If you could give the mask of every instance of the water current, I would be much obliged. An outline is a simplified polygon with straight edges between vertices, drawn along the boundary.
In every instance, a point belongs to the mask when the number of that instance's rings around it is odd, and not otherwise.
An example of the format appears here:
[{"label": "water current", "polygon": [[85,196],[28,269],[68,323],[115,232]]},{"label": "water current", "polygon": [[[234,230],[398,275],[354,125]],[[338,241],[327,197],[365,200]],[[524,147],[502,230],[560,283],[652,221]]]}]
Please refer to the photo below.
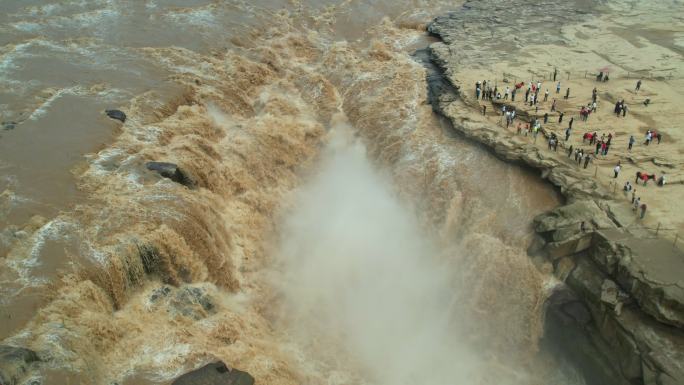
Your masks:
[{"label": "water current", "polygon": [[[573,368],[538,348],[543,331],[542,305],[555,281],[526,256],[532,217],[560,203],[560,197],[535,174],[501,162],[485,150],[454,134],[447,123],[435,116],[427,102],[424,68],[410,54],[434,41],[423,30],[433,16],[460,6],[450,1],[163,1],[106,0],[61,2],[4,0],[0,8],[0,175],[0,342],[35,349],[45,361],[31,379],[44,384],[158,384],[218,358],[253,375],[259,384],[583,384]],[[175,162],[194,182],[190,189],[145,169],[147,161]],[[129,116],[124,125],[103,114],[107,108],[120,108]]]}]

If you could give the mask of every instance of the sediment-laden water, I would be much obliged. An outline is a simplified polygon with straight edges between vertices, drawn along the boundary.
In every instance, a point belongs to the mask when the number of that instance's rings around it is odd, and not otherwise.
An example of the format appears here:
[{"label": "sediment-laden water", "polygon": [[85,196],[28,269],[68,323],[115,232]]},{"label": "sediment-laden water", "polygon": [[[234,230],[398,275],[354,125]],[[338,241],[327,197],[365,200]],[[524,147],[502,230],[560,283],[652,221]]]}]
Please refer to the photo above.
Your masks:
[{"label": "sediment-laden water", "polygon": [[[180,374],[217,358],[252,374],[260,384],[512,384],[581,383],[571,368],[537,350],[543,329],[542,304],[554,281],[526,256],[531,217],[558,204],[560,198],[533,174],[508,165],[452,133],[427,104],[424,68],[410,54],[431,42],[423,27],[435,14],[458,7],[450,2],[269,1],[249,2],[181,1],[3,2],[0,6],[0,107],[5,128],[0,134],[0,339],[2,343],[35,349],[44,361],[31,377],[41,383],[166,383]],[[148,161],[175,162],[193,181],[190,189],[145,169]],[[124,125],[105,116],[105,108],[120,108],[129,116]]]}]

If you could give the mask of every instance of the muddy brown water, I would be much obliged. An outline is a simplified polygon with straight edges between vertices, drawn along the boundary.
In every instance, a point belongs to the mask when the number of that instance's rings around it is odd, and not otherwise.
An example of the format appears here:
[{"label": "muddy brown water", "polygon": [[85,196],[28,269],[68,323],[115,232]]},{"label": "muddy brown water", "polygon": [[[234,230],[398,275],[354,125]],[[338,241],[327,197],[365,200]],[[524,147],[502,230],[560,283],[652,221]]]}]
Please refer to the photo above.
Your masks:
[{"label": "muddy brown water", "polygon": [[[321,64],[331,47],[359,57],[378,34],[390,31],[395,50],[408,54],[436,40],[419,30],[432,16],[457,6],[451,2],[401,1],[292,2],[288,1],[219,2],[211,1],[73,1],[57,2],[8,0],[0,4],[0,121],[17,123],[14,129],[0,131],[0,287],[0,341],[25,345],[53,356],[42,381],[77,383],[167,383],[172,376],[210,356],[255,355],[277,367],[282,378],[300,378],[289,373],[313,370],[304,365],[283,369],[279,360],[267,354],[277,342],[260,347],[260,340],[279,339],[263,330],[260,311],[246,315],[244,343],[252,348],[227,352],[219,346],[203,352],[191,343],[164,344],[156,329],[193,333],[215,343],[214,335],[173,318],[165,324],[169,311],[151,314],[145,296],[158,281],[122,284],[125,294],[116,294],[117,279],[102,285],[94,277],[63,279],[84,266],[109,274],[115,268],[106,259],[123,253],[130,237],[145,242],[150,232],[173,222],[180,213],[196,217],[203,230],[192,230],[193,237],[229,243],[233,252],[259,256],[261,251],[261,219],[276,215],[268,198],[252,198],[262,203],[256,215],[226,199],[260,184],[276,186],[273,191],[295,190],[300,182],[288,171],[271,173],[251,157],[244,171],[240,162],[255,152],[279,154],[277,147],[305,136],[288,133],[312,122],[330,128],[328,110],[337,110],[356,80],[355,70],[332,73]],[[423,135],[405,146],[406,161],[391,165],[371,159],[375,167],[392,169],[401,195],[421,210],[446,211],[453,200],[464,227],[457,233],[488,233],[507,247],[523,251],[529,238],[531,217],[560,203],[560,196],[533,172],[503,163],[481,147],[459,137],[442,118],[425,113],[416,119]],[[189,199],[188,191],[180,192],[138,170],[142,161],[159,156],[195,162],[208,146],[214,146],[226,175],[247,180],[238,188],[209,183],[205,201],[217,204],[213,211]],[[204,127],[210,119],[191,109],[212,99],[215,89],[228,89],[244,75],[251,80],[240,84],[251,93],[227,92],[222,109],[233,114],[219,124],[231,137],[231,145]],[[164,120],[169,104],[179,97],[188,98],[186,89],[200,83],[202,97],[187,103],[189,121],[172,124]],[[437,164],[439,177],[425,197],[415,196],[420,180],[401,181],[403,176],[413,177],[423,161]],[[219,286],[208,290],[220,298],[231,298],[208,268],[196,266],[186,267],[200,282]],[[245,297],[265,295],[261,283],[250,283],[250,260],[245,257],[239,274]],[[397,102],[424,103],[411,93],[423,86],[421,77],[407,78],[397,92]],[[273,74],[249,62],[271,51],[282,57]],[[391,115],[396,109],[390,102],[377,104],[378,115],[392,117],[384,126],[402,125],[410,118]],[[306,95],[306,82],[328,77],[334,92]],[[272,141],[244,129],[270,125],[272,131],[280,130],[288,140]],[[202,217],[223,210],[246,227],[222,224]],[[169,250],[189,250],[196,246],[189,236],[181,246],[163,243],[174,237],[164,233],[156,239]],[[103,115],[106,108],[122,108],[130,116],[125,126]],[[356,107],[349,107],[350,120],[361,127],[372,118],[353,112]],[[192,141],[175,142],[171,135],[193,129]],[[322,141],[292,152],[316,152],[326,145]],[[364,63],[339,55],[338,61],[350,60],[343,68],[364,67]],[[372,149],[375,138],[363,129],[357,134]],[[301,166],[284,154],[274,165],[293,163],[291,170]],[[365,68],[363,76],[380,78],[383,71]],[[261,78],[274,87],[251,92]],[[229,64],[217,65],[211,59],[220,56]],[[231,147],[255,140],[254,147]],[[103,288],[104,294],[89,285],[90,280]],[[198,259],[223,249],[217,246]],[[252,298],[257,308],[266,300]],[[191,158],[176,154],[193,150]],[[306,110],[313,100],[318,110]],[[287,126],[291,114],[299,120]],[[451,196],[456,185],[460,199]],[[263,103],[276,108],[260,110]],[[415,73],[420,70],[399,62]],[[201,163],[206,170],[215,163]],[[295,91],[305,96],[289,97]]]}]

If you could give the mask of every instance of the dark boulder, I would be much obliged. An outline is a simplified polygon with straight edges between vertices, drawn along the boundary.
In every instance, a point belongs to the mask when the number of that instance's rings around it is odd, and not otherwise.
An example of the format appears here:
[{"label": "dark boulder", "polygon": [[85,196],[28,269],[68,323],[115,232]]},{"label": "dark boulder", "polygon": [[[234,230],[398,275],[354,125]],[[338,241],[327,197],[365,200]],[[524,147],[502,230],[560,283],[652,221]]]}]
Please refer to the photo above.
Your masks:
[{"label": "dark boulder", "polygon": [[34,351],[24,348],[5,345],[0,345],[0,384],[5,385],[17,385],[21,379],[25,377],[31,365],[35,362],[40,361],[37,355]]},{"label": "dark boulder", "polygon": [[125,123],[126,118],[126,114],[123,112],[119,110],[111,109],[112,110],[107,110],[105,111],[108,117],[121,121],[123,123]]},{"label": "dark boulder", "polygon": [[250,374],[236,369],[230,369],[222,362],[218,361],[207,365],[203,367],[185,374],[174,381],[171,385],[253,385],[255,380]]},{"label": "dark boulder", "polygon": [[145,167],[149,170],[154,171],[158,173],[163,177],[170,179],[175,182],[183,185],[189,187],[193,187],[194,183],[177,165],[173,163],[163,162],[147,162]]}]

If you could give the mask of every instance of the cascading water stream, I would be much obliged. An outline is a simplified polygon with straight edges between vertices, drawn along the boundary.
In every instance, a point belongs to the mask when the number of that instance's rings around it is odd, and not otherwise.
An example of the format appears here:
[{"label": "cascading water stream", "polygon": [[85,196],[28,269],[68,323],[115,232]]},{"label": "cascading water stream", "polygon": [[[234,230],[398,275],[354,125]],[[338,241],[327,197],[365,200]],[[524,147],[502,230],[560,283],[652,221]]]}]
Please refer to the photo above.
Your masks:
[{"label": "cascading water stream", "polygon": [[[408,1],[400,8],[393,2],[344,2],[332,4],[229,3],[103,2],[26,6],[18,2],[6,2],[2,57],[3,83],[17,95],[7,104],[19,126],[0,137],[0,160],[0,213],[8,213],[0,238],[1,342],[37,350],[46,362],[31,379],[45,383],[167,383],[180,374],[216,358],[247,371],[264,384],[359,384],[534,383],[556,371],[556,363],[535,359],[545,280],[523,253],[530,218],[558,203],[558,197],[535,176],[505,164],[449,133],[427,106],[423,69],[408,53],[429,41],[422,27],[429,15],[453,4]],[[197,188],[189,189],[144,169],[147,161],[173,161],[193,178]],[[128,121],[121,125],[96,112],[115,105],[127,111]],[[57,160],[19,167],[32,151]],[[50,185],[36,193],[37,171],[51,176]],[[483,168],[498,185],[487,189],[478,177]],[[106,127],[112,131],[81,134],[88,127]],[[61,148],[53,138],[60,135],[70,146]],[[59,79],[46,75],[52,67]]]}]

